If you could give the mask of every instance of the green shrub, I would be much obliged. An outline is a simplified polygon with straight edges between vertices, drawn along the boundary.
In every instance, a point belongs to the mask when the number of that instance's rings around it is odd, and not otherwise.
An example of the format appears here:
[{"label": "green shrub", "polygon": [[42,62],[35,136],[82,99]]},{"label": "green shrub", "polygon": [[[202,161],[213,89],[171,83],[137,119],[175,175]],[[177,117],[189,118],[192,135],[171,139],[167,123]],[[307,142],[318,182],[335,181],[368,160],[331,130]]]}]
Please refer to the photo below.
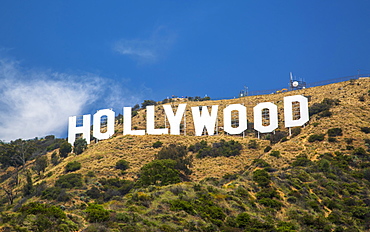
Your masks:
[{"label": "green shrub", "polygon": [[328,110],[325,110],[323,111],[317,115],[321,116],[319,117],[329,117],[333,114]]},{"label": "green shrub", "polygon": [[352,144],[355,139],[351,138],[345,138],[344,141],[348,144]]},{"label": "green shrub", "polygon": [[301,127],[294,127],[292,128],[291,129],[291,136],[294,137],[300,134],[301,132]]},{"label": "green shrub", "polygon": [[364,148],[360,147],[356,148],[355,148],[353,152],[353,155],[364,156],[367,154],[366,150]]},{"label": "green shrub", "polygon": [[337,142],[338,140],[334,137],[329,137],[328,140],[328,142]]},{"label": "green shrub", "polygon": [[[134,186],[134,182],[133,182],[129,180],[124,180],[117,178],[113,178],[105,179],[107,178],[103,178],[98,181],[102,185],[101,190],[103,190],[102,194],[104,201],[107,201],[111,199],[116,196],[123,196],[128,193],[130,192],[130,191]],[[91,191],[93,191],[97,192],[95,189]]]},{"label": "green shrub", "polygon": [[194,145],[190,145],[188,149],[190,151],[195,153],[196,152],[200,151],[200,150],[208,147],[207,142],[203,140],[200,142],[198,142]]},{"label": "green shrub", "polygon": [[71,195],[67,193],[66,193],[65,189],[63,189],[59,187],[52,187],[48,188],[43,191],[42,192],[41,198],[43,199],[52,200],[56,200],[60,202],[65,202],[70,200],[71,199]]},{"label": "green shrub", "polygon": [[309,115],[312,116],[316,114],[318,114],[324,111],[328,111],[330,108],[330,106],[322,103],[315,103],[310,107],[309,108]]},{"label": "green shrub", "polygon": [[276,190],[275,188],[266,188],[258,192],[257,193],[256,195],[257,199],[268,198],[273,198],[280,199],[280,195],[279,194]]},{"label": "green shrub", "polygon": [[172,200],[169,202],[171,206],[170,205],[170,210],[174,211],[178,211],[183,210],[188,213],[194,216],[195,212],[193,205],[189,202],[184,200],[176,199],[174,200]]},{"label": "green shrub", "polygon": [[92,222],[104,222],[109,220],[109,211],[104,209],[103,206],[96,204],[89,204],[85,211],[87,215],[86,218],[87,221]]},{"label": "green shrub", "polygon": [[280,142],[284,142],[288,141],[288,137],[283,137],[280,141]]},{"label": "green shrub", "polygon": [[245,212],[238,214],[236,218],[236,223],[239,228],[243,228],[247,227],[250,223],[251,219],[249,214]]},{"label": "green shrub", "polygon": [[72,147],[71,144],[66,141],[64,142],[60,145],[59,156],[65,158],[66,158],[71,151],[72,151]]},{"label": "green shrub", "polygon": [[185,175],[189,175],[193,172],[189,169],[192,167],[192,156],[188,156],[188,151],[186,147],[186,146],[181,145],[171,144],[169,146],[165,147],[162,148],[155,156],[156,159],[161,160],[166,159],[170,159],[176,162],[175,169],[182,171]]},{"label": "green shrub", "polygon": [[283,142],[287,141],[288,132],[284,131],[275,131],[275,133],[274,134],[270,134],[268,138],[269,138],[270,142],[270,144],[275,144],[279,142]]},{"label": "green shrub", "polygon": [[367,168],[363,170],[364,175],[363,175],[366,180],[370,182],[370,168]]},{"label": "green shrub", "polygon": [[142,102],[141,104],[141,108],[143,109],[147,108],[145,107],[151,105],[156,105],[156,101],[152,100],[144,100],[143,104]]},{"label": "green shrub", "polygon": [[78,173],[71,173],[69,174],[68,174],[60,176],[59,177],[55,184],[55,187],[65,188],[69,188],[82,187],[83,184],[82,179],[82,175]]},{"label": "green shrub", "polygon": [[332,128],[327,131],[329,132],[327,132],[329,137],[343,136],[341,135],[343,135],[342,130],[341,128]]},{"label": "green shrub", "polygon": [[278,232],[296,232],[298,228],[293,224],[294,223],[281,221],[279,222],[278,222],[276,230]]},{"label": "green shrub", "polygon": [[154,160],[143,166],[140,171],[139,176],[140,176],[137,183],[142,186],[154,185],[165,186],[165,185],[177,183],[181,182],[179,170],[175,169],[176,163],[176,161],[169,159],[163,159],[161,160]]},{"label": "green shrub", "polygon": [[251,149],[257,149],[258,147],[257,141],[255,140],[250,140],[248,143],[248,148]]},{"label": "green shrub", "polygon": [[362,220],[368,218],[370,215],[370,211],[369,207],[359,206],[353,206],[355,207],[351,207],[350,213],[351,211],[352,216]]},{"label": "green shrub", "polygon": [[[65,213],[59,207],[40,203],[36,202],[32,202],[22,206],[19,210],[22,214],[25,219],[29,215],[35,215],[35,217],[28,217],[29,219],[28,223],[32,225],[33,229],[36,231],[49,231],[53,228],[58,231],[57,227],[58,227],[62,224],[66,223],[67,217]],[[69,228],[68,226],[68,230],[75,230],[78,228]]]},{"label": "green shrub", "polygon": [[268,198],[263,198],[257,201],[259,202],[259,203],[267,207],[279,209],[284,205],[282,203],[274,199]]},{"label": "green shrub", "polygon": [[307,166],[311,164],[312,162],[313,161],[309,160],[306,154],[301,154],[296,157],[295,161],[293,161],[292,165],[293,167],[298,166]]},{"label": "green shrub", "polygon": [[30,172],[27,172],[26,175],[26,181],[27,181],[22,190],[23,190],[24,197],[25,196],[29,196],[34,192],[34,188],[32,178],[32,176]]},{"label": "green shrub", "polygon": [[59,162],[59,157],[56,152],[53,152],[51,156],[51,162],[53,165],[57,165]]},{"label": "green shrub", "polygon": [[125,160],[122,159],[118,161],[117,160],[115,168],[118,169],[123,170],[123,171],[128,169],[129,167],[129,162]]},{"label": "green shrub", "polygon": [[67,165],[65,167],[65,171],[68,172],[72,172],[80,169],[81,167],[81,163],[78,162],[78,161],[75,161],[67,163]]},{"label": "green shrub", "polygon": [[45,171],[45,170],[48,165],[48,159],[46,155],[42,155],[44,156],[40,156],[36,158],[33,169],[38,172],[39,176],[40,174],[40,173]]},{"label": "green shrub", "polygon": [[308,142],[323,141],[325,136],[324,134],[312,134],[314,135],[310,135],[308,139]]},{"label": "green shrub", "polygon": [[273,149],[272,148],[271,146],[270,146],[266,146],[266,149],[265,147],[264,152],[268,152]]},{"label": "green shrub", "polygon": [[212,147],[206,145],[206,143],[201,144],[197,144],[193,147],[189,148],[192,150],[196,150],[201,147],[203,147],[202,148],[198,150],[197,158],[203,158],[208,156],[213,157],[223,156],[228,157],[239,155],[241,150],[242,150],[242,145],[237,141],[232,140],[228,141],[226,141],[222,139],[217,143],[213,143]]},{"label": "green shrub", "polygon": [[81,154],[87,147],[87,141],[85,139],[81,138],[80,138],[76,140],[75,141],[73,147],[73,152],[77,155]]},{"label": "green shrub", "polygon": [[271,180],[270,180],[271,178],[266,170],[262,169],[260,169],[253,172],[253,180],[261,187],[266,187],[270,184]]},{"label": "green shrub", "polygon": [[309,115],[311,116],[317,114],[321,117],[327,117],[331,116],[331,112],[329,110],[332,106],[339,105],[340,101],[337,99],[330,99],[326,98],[320,103],[315,103],[310,107],[309,108]]},{"label": "green shrub", "polygon": [[163,143],[159,141],[155,141],[157,142],[153,143],[152,147],[153,145],[153,148],[157,148],[161,147]]},{"label": "green shrub", "polygon": [[88,177],[95,177],[95,175],[94,171],[88,171],[86,175]]},{"label": "green shrub", "polygon": [[370,127],[361,127],[361,131],[367,134],[369,134],[370,132]]},{"label": "green shrub", "polygon": [[271,152],[270,155],[275,157],[278,158],[280,157],[280,151],[277,151],[275,150]]},{"label": "green shrub", "polygon": [[264,168],[266,167],[270,167],[271,165],[264,160],[262,159],[254,159],[252,164],[255,164],[257,168],[258,167]]},{"label": "green shrub", "polygon": [[93,186],[92,188],[86,191],[86,196],[87,194],[90,198],[94,199],[97,199],[103,196],[101,192],[97,187]]}]

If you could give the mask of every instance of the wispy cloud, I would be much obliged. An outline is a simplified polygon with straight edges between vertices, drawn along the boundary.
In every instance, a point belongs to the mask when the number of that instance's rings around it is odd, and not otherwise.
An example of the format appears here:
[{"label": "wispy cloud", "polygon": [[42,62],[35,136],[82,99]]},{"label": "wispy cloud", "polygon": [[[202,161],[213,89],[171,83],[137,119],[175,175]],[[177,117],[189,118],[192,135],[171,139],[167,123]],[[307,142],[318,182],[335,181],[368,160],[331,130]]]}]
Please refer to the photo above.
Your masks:
[{"label": "wispy cloud", "polygon": [[75,75],[63,73],[59,73],[43,70],[32,71],[23,69],[17,62],[6,60],[0,60],[0,136],[0,140],[7,141],[13,140],[19,138],[27,139],[52,134],[59,136],[63,136],[67,128],[67,122],[69,116],[91,113],[84,111],[93,106],[98,107],[97,103],[104,104],[108,104],[103,108],[119,107],[116,112],[124,105],[131,105],[138,102],[139,97],[111,82],[111,80],[90,74],[82,75]]},{"label": "wispy cloud", "polygon": [[122,39],[116,42],[113,47],[113,50],[123,55],[125,55],[141,63],[154,63],[158,61],[165,56],[172,46],[176,38],[175,34],[169,32],[163,27],[158,27],[152,34],[149,38],[145,39]]}]

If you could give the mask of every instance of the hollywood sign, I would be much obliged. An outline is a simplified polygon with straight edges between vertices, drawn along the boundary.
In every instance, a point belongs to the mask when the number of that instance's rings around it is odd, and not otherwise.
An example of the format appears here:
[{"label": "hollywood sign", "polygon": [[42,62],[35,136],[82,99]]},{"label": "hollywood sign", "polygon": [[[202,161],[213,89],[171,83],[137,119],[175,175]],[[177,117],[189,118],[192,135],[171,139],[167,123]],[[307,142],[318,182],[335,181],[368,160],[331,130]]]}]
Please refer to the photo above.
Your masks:
[{"label": "hollywood sign", "polygon": [[[147,134],[152,135],[167,134],[176,135],[180,135],[180,124],[185,112],[186,104],[179,104],[176,113],[173,110],[171,105],[163,105],[164,110],[170,126],[170,128],[155,128],[155,106],[146,106],[146,130],[132,130],[131,107],[123,107],[123,135],[143,135]],[[308,105],[308,99],[301,95],[290,96],[284,97],[284,123],[286,128],[302,126],[309,120]],[[258,103],[253,109],[254,117],[254,129],[261,133],[269,133],[274,131],[278,126],[278,110],[276,104],[269,102]],[[231,104],[223,109],[223,128],[226,133],[233,135],[240,134],[247,129],[247,108],[240,104]],[[199,106],[191,107],[194,126],[196,136],[201,136],[206,128],[208,135],[214,135],[218,113],[218,105],[212,105],[210,114],[206,105],[202,107],[202,111]],[[93,135],[96,139],[101,140],[108,139],[114,134],[115,128],[115,112],[110,109],[102,109],[93,115]],[[77,116],[69,116],[68,138],[68,142],[73,144],[77,134],[82,134],[88,144],[90,141],[90,135],[91,115],[83,115],[82,122],[82,126],[76,126]],[[232,125],[232,112],[237,110],[238,116],[238,122],[237,127]],[[267,108],[269,121],[268,125],[264,125],[262,112]],[[106,117],[107,123],[105,132],[101,132],[101,121],[102,117]],[[299,117],[293,118],[293,104],[299,107]]]}]

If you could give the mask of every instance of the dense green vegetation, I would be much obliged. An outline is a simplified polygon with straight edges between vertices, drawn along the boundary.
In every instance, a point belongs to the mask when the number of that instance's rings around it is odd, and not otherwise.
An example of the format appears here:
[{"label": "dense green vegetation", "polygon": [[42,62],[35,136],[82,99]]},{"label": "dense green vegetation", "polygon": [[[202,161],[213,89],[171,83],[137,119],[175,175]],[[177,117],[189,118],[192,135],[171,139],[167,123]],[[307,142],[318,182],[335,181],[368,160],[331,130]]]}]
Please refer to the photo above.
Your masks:
[{"label": "dense green vegetation", "polygon": [[[55,186],[47,188],[40,193],[41,198],[54,202],[68,202],[75,196],[70,190],[83,188],[89,182],[96,183],[79,195],[83,203],[76,207],[81,217],[69,216],[59,207],[32,202],[17,209],[17,213],[4,216],[1,222],[20,230],[24,228],[36,228],[40,231],[71,231],[81,226],[81,219],[91,223],[85,231],[106,231],[114,229],[120,231],[177,231],[181,230],[198,231],[365,231],[370,229],[370,224],[367,219],[370,215],[370,200],[369,196],[370,178],[370,154],[361,147],[354,148],[351,155],[346,155],[340,152],[322,154],[317,160],[312,161],[304,154],[297,156],[288,169],[280,170],[273,169],[269,163],[262,159],[255,159],[252,165],[253,171],[227,175],[222,178],[208,178],[198,183],[182,182],[191,165],[188,150],[196,152],[210,147],[203,141],[193,145],[188,149],[184,146],[172,144],[160,150],[153,161],[143,166],[136,181],[113,178],[95,179],[94,175],[87,175],[85,182],[80,174],[72,173],[60,176],[55,182]],[[102,205],[114,204],[115,200],[120,203],[112,211]],[[223,146],[227,148],[236,143],[220,141],[221,146],[213,146],[218,148]],[[35,188],[32,184],[27,191],[28,195],[37,195]],[[119,160],[116,167],[123,165],[123,169],[128,168],[126,160]],[[284,209],[286,213],[284,219],[277,219],[276,215]],[[279,158],[281,152],[268,150],[270,155]],[[69,163],[75,166],[75,161]],[[340,134],[336,128],[336,135]],[[47,229],[52,226],[53,230]]]},{"label": "dense green vegetation", "polygon": [[73,146],[73,152],[77,155],[81,154],[87,147],[87,141],[85,139],[79,138],[80,139],[76,139]]},{"label": "dense green vegetation", "polygon": [[80,169],[81,167],[81,163],[77,162],[78,161],[75,161],[67,163],[66,168],[65,166],[65,171],[68,172],[72,172]]},{"label": "dense green vegetation", "polygon": [[35,138],[36,139],[26,140],[18,139],[9,143],[5,143],[0,140],[0,160],[1,168],[4,169],[10,166],[16,167],[20,167],[25,165],[27,161],[36,159],[36,158],[45,154],[49,151],[59,148],[65,141],[64,139],[57,139],[52,135],[46,137],[41,139]]},{"label": "dense green vegetation", "polygon": [[227,157],[239,155],[242,148],[242,145],[238,142],[233,140],[227,141],[226,141],[222,139],[220,142],[212,144],[212,147],[207,144],[208,143],[202,140],[201,142],[200,142],[190,146],[188,151],[197,152],[196,158],[213,157],[223,156]]}]

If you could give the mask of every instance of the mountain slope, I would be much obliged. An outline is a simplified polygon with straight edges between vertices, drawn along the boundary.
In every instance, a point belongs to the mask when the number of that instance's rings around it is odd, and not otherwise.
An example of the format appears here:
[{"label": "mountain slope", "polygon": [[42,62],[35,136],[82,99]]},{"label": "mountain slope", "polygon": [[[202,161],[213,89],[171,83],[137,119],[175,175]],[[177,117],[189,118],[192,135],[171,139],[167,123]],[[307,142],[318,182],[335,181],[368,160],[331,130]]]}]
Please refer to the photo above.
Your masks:
[{"label": "mountain slope", "polygon": [[[290,92],[217,101],[187,102],[186,121],[186,135],[146,135],[142,136],[122,135],[122,124],[116,124],[116,133],[113,138],[92,144],[80,155],[70,155],[55,165],[49,164],[40,176],[31,169],[35,161],[28,161],[27,168],[32,177],[34,189],[30,195],[23,194],[27,181],[25,168],[20,173],[21,184],[13,188],[17,194],[12,205],[8,205],[7,198],[3,198],[1,208],[3,212],[2,227],[14,230],[43,228],[42,220],[70,231],[84,228],[88,231],[116,230],[121,231],[302,231],[366,231],[370,229],[367,219],[370,215],[369,182],[370,178],[369,125],[370,80],[366,78]],[[253,130],[249,129],[245,136],[227,136],[219,129],[219,135],[192,137],[194,128],[192,124],[190,107],[204,105],[219,105],[218,127],[222,127],[222,109],[228,105],[237,103],[244,104],[248,111],[248,122],[253,122],[253,107],[260,102],[273,102],[279,108],[279,127],[275,134],[261,135],[259,140]],[[227,142],[232,140],[241,144],[242,148],[239,155],[197,158],[197,152],[186,151],[192,158],[191,174],[185,178],[181,169],[183,182],[166,185],[157,182],[153,185],[139,184],[143,173],[142,168],[158,158],[157,154],[172,144],[194,145],[203,140],[210,146],[223,140]],[[293,136],[288,136],[288,131],[283,124],[283,97],[298,94],[308,96],[311,113],[316,112],[304,128],[293,130]],[[26,205],[34,201],[60,206],[65,210],[57,216],[46,216],[48,211],[35,211],[35,207],[47,206]],[[73,179],[66,180],[76,186],[60,185],[62,177],[67,175],[66,166],[73,161],[80,163],[82,167],[68,173],[82,180],[81,184]],[[133,127],[145,130],[145,110],[140,110],[133,120]],[[166,126],[162,105],[157,105],[156,126],[161,127]],[[129,162],[129,168],[123,171],[116,168],[117,162],[122,159]],[[12,177],[3,178],[2,186],[10,186]],[[2,175],[13,173],[14,167],[8,167]],[[163,142],[162,147],[154,148],[153,144],[158,141]],[[46,154],[50,161],[53,152]],[[68,217],[64,218],[62,213],[66,213]],[[173,106],[182,102],[173,102]]]}]

